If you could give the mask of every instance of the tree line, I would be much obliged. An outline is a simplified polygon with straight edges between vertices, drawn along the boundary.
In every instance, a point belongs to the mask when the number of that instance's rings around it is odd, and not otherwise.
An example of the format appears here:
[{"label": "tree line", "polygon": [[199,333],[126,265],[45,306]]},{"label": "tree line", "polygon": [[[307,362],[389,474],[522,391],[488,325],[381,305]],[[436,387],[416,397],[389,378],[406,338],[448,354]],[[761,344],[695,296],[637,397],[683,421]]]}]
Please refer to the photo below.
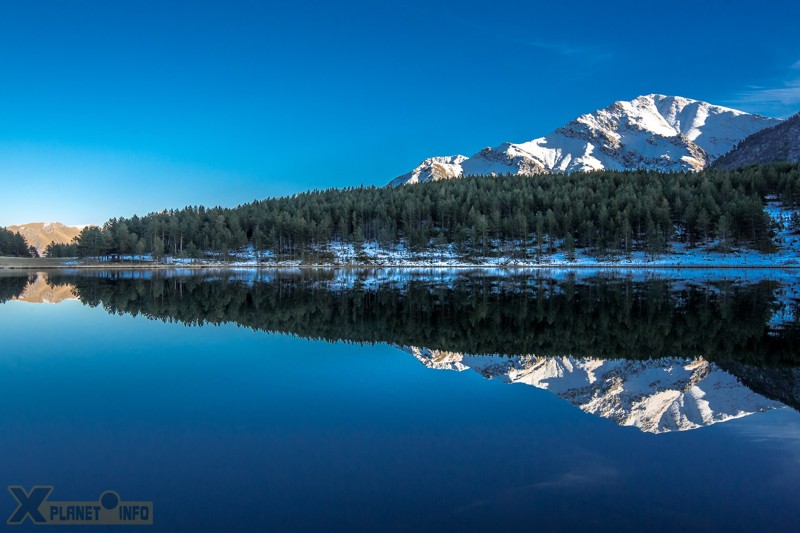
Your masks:
[{"label": "tree line", "polygon": [[7,275],[0,274],[0,304],[19,296],[23,293],[28,284],[36,281],[34,276],[15,274]]},{"label": "tree line", "polygon": [[11,231],[5,228],[0,228],[0,256],[23,257],[39,257],[36,249],[28,244],[25,238],[20,233]]},{"label": "tree line", "polygon": [[48,256],[102,256],[203,257],[211,254],[222,259],[249,246],[259,258],[267,253],[284,258],[330,253],[330,247],[343,243],[359,246],[369,241],[388,247],[401,244],[416,252],[450,246],[462,254],[505,254],[517,257],[564,251],[568,256],[580,248],[595,253],[665,252],[673,241],[692,247],[713,243],[723,250],[736,245],[770,252],[775,230],[764,208],[766,198],[774,197],[790,207],[800,206],[800,164],[773,164],[734,170],[708,170],[696,173],[665,173],[650,171],[604,171],[563,175],[472,177],[397,187],[364,187],[310,191],[292,196],[256,201],[233,208],[193,206],[128,218],[113,218],[101,227],[86,227],[72,244],[49,246]]},{"label": "tree line", "polygon": [[48,277],[51,284],[70,284],[83,304],[102,307],[110,314],[125,314],[190,325],[233,323],[260,331],[287,333],[313,339],[367,343],[381,342],[476,354],[563,356],[570,355],[611,358],[703,357],[712,361],[737,361],[765,365],[797,365],[800,360],[796,347],[800,337],[797,318],[778,327],[770,321],[781,305],[797,305],[779,300],[780,285],[770,280],[746,284],[730,281],[687,284],[659,278],[640,280],[611,275],[580,279],[573,275],[558,280],[540,274],[506,278],[464,274],[439,280],[405,277],[402,283],[371,283],[367,273],[355,274],[345,287],[335,271],[306,271],[240,280],[235,272],[177,276],[146,272],[53,273]]}]

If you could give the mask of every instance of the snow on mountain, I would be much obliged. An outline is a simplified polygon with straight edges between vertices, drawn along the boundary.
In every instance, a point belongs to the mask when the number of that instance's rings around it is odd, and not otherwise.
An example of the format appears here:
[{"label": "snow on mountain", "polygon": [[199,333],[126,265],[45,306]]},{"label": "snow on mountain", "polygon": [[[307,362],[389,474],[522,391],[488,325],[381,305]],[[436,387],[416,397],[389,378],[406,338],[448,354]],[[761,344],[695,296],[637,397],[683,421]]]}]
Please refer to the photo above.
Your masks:
[{"label": "snow on mountain", "polygon": [[757,131],[778,124],[779,120],[765,117],[682,97],[651,94],[628,101],[619,101],[606,108],[581,116],[547,136],[522,143],[504,143],[494,148],[488,147],[469,158],[458,156],[429,158],[409,173],[392,180],[391,186],[473,175],[535,174],[603,170],[647,169],[665,171],[695,171],[703,169],[743,139]]},{"label": "snow on mountain", "polygon": [[741,383],[736,377],[704,359],[672,358],[645,360],[606,360],[587,357],[542,357],[530,355],[509,357],[497,355],[479,356],[414,347],[404,347],[407,351],[429,368],[461,371],[472,369],[488,379],[498,378],[508,383],[522,383],[546,390],[564,399],[588,413],[615,421],[619,425],[636,427],[645,432],[660,433],[695,429],[756,413],[784,407],[782,403],[763,397]]},{"label": "snow on mountain", "polygon": [[458,177],[464,173],[461,164],[469,158],[460,154],[455,156],[433,157],[427,159],[412,171],[397,178],[390,183],[391,186],[433,181]]}]

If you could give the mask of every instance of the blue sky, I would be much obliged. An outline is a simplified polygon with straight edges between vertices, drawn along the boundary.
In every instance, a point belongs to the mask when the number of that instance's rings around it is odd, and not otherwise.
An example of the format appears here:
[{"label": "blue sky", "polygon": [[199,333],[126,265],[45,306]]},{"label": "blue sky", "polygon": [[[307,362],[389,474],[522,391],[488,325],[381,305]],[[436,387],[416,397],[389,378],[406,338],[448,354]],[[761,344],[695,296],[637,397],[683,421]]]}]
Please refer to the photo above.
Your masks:
[{"label": "blue sky", "polygon": [[110,218],[193,204],[232,206],[255,199],[318,188],[371,184],[382,185],[432,155],[472,154],[484,146],[539,137],[583,113],[647,93],[675,94],[774,116],[786,116],[800,110],[800,4],[795,2],[544,2],[382,2],[270,3],[266,2],[20,1],[0,3],[0,225],[57,219],[69,224],[101,223]]}]

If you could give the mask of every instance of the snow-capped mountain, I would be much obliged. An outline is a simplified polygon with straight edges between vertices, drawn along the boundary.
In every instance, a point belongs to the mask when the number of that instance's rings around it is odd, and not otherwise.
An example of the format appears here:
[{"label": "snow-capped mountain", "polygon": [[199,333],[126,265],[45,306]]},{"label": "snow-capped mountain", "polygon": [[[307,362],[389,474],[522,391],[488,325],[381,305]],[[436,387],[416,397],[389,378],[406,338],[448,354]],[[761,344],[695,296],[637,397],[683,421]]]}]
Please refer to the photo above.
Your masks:
[{"label": "snow-capped mountain", "polygon": [[468,160],[466,156],[459,155],[453,156],[433,157],[425,160],[411,172],[397,178],[390,183],[391,186],[407,184],[411,184],[460,177],[463,173],[462,163]]},{"label": "snow-capped mountain", "polygon": [[619,101],[604,109],[583,115],[548,135],[525,143],[504,143],[494,148],[488,147],[469,158],[461,155],[426,159],[417,168],[391,181],[392,186],[438,180],[469,175],[489,175],[557,173],[600,170],[650,169],[664,171],[696,171],[704,168],[752,133],[780,123],[778,119],[765,117],[682,97],[651,94],[628,101]]},{"label": "snow-capped mountain", "polygon": [[714,168],[732,169],[755,164],[785,162],[800,162],[800,112],[777,125],[757,132],[751,135],[738,144],[735,148],[718,159],[713,164]]},{"label": "snow-capped mountain", "polygon": [[741,383],[736,376],[701,358],[670,358],[646,360],[606,360],[588,357],[480,356],[405,346],[405,349],[429,368],[462,371],[472,369],[488,379],[500,379],[508,383],[522,383],[552,392],[588,413],[615,421],[619,425],[636,427],[645,432],[656,433],[690,430],[761,412],[784,407],[782,403],[762,396]]}]

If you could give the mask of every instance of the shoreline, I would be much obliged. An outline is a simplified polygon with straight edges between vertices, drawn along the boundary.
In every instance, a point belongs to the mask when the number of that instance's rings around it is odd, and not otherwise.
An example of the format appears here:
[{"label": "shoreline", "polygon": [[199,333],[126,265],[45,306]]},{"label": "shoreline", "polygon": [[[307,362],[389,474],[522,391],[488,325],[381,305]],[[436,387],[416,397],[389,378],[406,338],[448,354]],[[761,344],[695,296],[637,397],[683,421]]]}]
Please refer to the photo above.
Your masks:
[{"label": "shoreline", "polygon": [[23,264],[9,264],[0,259],[0,271],[7,270],[121,270],[248,270],[323,269],[358,270],[402,269],[415,270],[471,270],[492,269],[515,270],[546,270],[550,269],[571,270],[599,269],[616,270],[709,270],[713,269],[730,270],[769,270],[800,271],[800,264],[794,265],[781,264],[769,265],[737,264],[728,262],[723,264],[718,263],[696,264],[656,264],[638,263],[616,264],[576,264],[562,263],[540,264],[458,264],[454,265],[386,264],[351,263],[345,264],[165,264],[98,264],[58,264],[49,261],[41,264],[29,259]]}]

